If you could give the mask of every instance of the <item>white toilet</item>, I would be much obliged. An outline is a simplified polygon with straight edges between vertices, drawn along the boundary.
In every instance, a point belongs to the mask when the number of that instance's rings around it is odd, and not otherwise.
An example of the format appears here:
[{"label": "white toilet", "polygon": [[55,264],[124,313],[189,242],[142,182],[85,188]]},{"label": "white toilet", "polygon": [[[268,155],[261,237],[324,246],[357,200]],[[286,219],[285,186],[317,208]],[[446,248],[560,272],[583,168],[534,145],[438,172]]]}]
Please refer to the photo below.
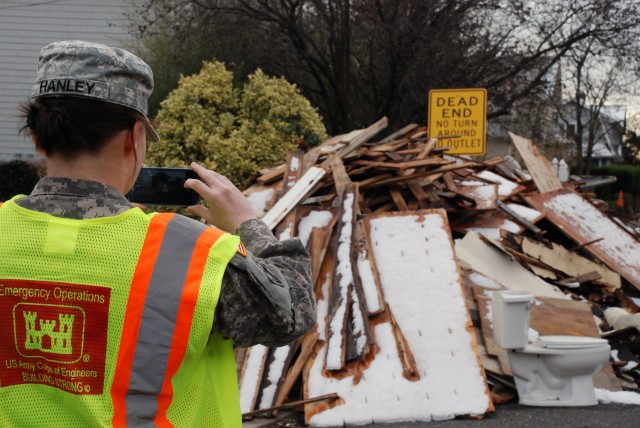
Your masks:
[{"label": "white toilet", "polygon": [[532,295],[524,291],[495,291],[492,298],[494,338],[497,344],[507,350],[519,397],[519,404],[537,406],[587,406],[597,404],[592,377],[609,361],[610,347],[606,339],[571,336],[539,336],[535,344],[528,344],[529,315],[534,299]]}]

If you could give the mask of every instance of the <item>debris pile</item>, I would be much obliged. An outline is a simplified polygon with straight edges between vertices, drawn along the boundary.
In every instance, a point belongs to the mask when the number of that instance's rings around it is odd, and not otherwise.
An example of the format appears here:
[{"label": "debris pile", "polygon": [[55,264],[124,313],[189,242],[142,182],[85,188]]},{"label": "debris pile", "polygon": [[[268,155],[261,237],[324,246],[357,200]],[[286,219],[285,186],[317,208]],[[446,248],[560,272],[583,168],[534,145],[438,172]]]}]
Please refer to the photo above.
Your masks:
[{"label": "debris pile", "polygon": [[490,295],[493,289],[526,290],[536,297],[529,326],[540,335],[576,335],[608,338],[618,358],[594,377],[595,387],[611,391],[637,388],[634,362],[640,321],[633,313],[640,312],[632,296],[640,287],[640,244],[632,223],[609,215],[595,205],[591,195],[581,192],[579,179],[561,183],[548,160],[541,156],[530,140],[511,134],[527,172],[512,158],[497,158],[483,162],[445,154],[423,126],[409,125],[383,139],[374,138],[387,126],[386,117],[367,128],[332,138],[308,152],[291,152],[283,165],[261,172],[244,191],[254,208],[280,239],[298,236],[309,251],[314,287],[318,304],[318,323],[310,333],[291,345],[274,349],[258,346],[236,350],[243,417],[268,416],[281,409],[304,410],[305,423],[315,426],[448,419],[459,416],[480,417],[495,410],[494,405],[516,398],[507,353],[493,342]]}]

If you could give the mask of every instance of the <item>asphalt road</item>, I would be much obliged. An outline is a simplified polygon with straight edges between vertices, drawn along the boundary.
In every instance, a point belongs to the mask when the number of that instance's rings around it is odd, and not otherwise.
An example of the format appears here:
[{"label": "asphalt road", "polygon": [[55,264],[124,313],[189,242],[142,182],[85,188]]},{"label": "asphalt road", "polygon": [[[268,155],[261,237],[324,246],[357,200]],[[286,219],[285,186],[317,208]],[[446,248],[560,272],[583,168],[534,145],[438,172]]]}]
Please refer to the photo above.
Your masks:
[{"label": "asphalt road", "polygon": [[[522,406],[512,403],[498,406],[495,413],[486,415],[483,420],[466,420],[458,419],[444,421],[365,425],[361,427],[374,428],[453,428],[461,427],[468,428],[482,427],[519,428],[561,428],[565,427],[576,428],[640,428],[640,406],[634,405],[612,404],[601,404],[590,407],[573,407],[551,408]],[[290,413],[277,420],[257,419],[243,424],[243,428],[270,427],[293,427],[302,426],[303,422],[299,414]]]}]

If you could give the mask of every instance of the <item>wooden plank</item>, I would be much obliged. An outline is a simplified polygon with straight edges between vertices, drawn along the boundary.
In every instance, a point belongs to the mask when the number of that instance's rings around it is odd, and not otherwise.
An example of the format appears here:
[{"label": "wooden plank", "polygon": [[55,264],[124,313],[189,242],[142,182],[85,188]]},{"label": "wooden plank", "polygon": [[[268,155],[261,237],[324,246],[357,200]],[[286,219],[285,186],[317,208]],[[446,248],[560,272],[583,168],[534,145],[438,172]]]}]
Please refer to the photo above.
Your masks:
[{"label": "wooden plank", "polygon": [[315,403],[323,401],[334,401],[339,400],[338,395],[334,393],[316,397],[314,397],[302,400],[298,400],[284,404],[277,405],[247,413],[243,413],[242,416],[244,418],[249,418],[257,415],[280,411],[280,410],[293,409],[305,405],[312,403]]},{"label": "wooden plank", "polygon": [[[416,160],[426,159],[437,143],[439,139],[435,138],[430,138],[419,153],[416,156]],[[401,175],[412,175],[416,172],[416,168],[410,168],[398,173]]]},{"label": "wooden plank", "polygon": [[268,356],[268,348],[261,345],[256,345],[249,349],[245,358],[245,365],[243,369],[243,374],[242,382],[239,386],[240,403],[241,411],[244,413],[254,410],[257,401],[264,372],[266,360]]},{"label": "wooden plank", "polygon": [[393,177],[391,178],[379,179],[372,182],[368,181],[363,181],[359,182],[361,188],[372,188],[390,184],[395,184],[416,179],[416,178],[434,175],[435,176],[440,173],[451,171],[462,168],[466,168],[474,164],[473,162],[469,162],[461,164],[448,165],[427,171],[418,172],[410,176]]},{"label": "wooden plank", "polygon": [[269,228],[273,230],[278,224],[300,201],[304,199],[307,195],[322,178],[326,173],[325,168],[311,167],[293,187],[290,191],[280,199],[262,219],[266,223]]},{"label": "wooden plank", "polygon": [[411,193],[416,199],[420,208],[427,208],[428,204],[424,202],[429,199],[430,195],[426,192],[424,190],[417,180],[415,181],[410,181],[405,184]]},{"label": "wooden plank", "polygon": [[317,280],[328,248],[330,243],[334,225],[335,225],[335,219],[327,228],[313,228],[310,237],[308,249],[311,258],[312,278],[314,285]]},{"label": "wooden plank", "polygon": [[554,286],[544,281],[523,267],[518,263],[511,260],[510,255],[506,254],[495,247],[484,242],[476,232],[468,232],[463,239],[456,241],[456,254],[459,260],[466,262],[473,270],[491,279],[505,288],[515,290],[525,291],[537,296],[564,298],[564,293]]},{"label": "wooden plank", "polygon": [[374,342],[369,321],[366,298],[365,293],[359,272],[359,264],[361,252],[359,247],[362,243],[358,240],[364,238],[364,230],[358,231],[358,224],[361,224],[360,230],[364,227],[363,222],[355,220],[359,214],[357,211],[352,224],[353,229],[351,242],[350,261],[353,279],[351,317],[350,323],[352,339],[355,345],[355,351],[354,358],[363,361],[369,353]]},{"label": "wooden plank", "polygon": [[[636,289],[640,291],[640,243],[627,232],[579,195],[568,189],[562,189],[557,191],[538,195],[529,195],[525,197],[528,203],[546,215],[547,219],[555,225],[578,244],[593,243],[585,247],[585,251],[591,254],[630,282]],[[601,241],[593,242],[602,237]]]},{"label": "wooden plank", "polygon": [[364,295],[366,304],[367,312],[370,316],[380,314],[384,309],[384,304],[379,284],[374,275],[369,257],[369,253],[366,235],[364,228],[364,221],[358,220],[354,227],[354,248],[357,260],[354,267],[354,277],[357,284],[359,283]]},{"label": "wooden plank", "polygon": [[545,193],[564,188],[550,161],[540,154],[538,150],[530,140],[509,132],[509,135],[513,143],[520,154],[526,166],[529,173],[532,177],[534,182],[541,193]]},{"label": "wooden plank", "polygon": [[[519,233],[524,232],[525,228],[514,223],[510,225],[508,219],[501,211],[478,211],[471,217],[464,219],[452,226],[452,229],[457,232],[465,234],[471,231],[488,235],[497,241],[500,237],[500,229],[507,227],[515,233]],[[515,230],[510,226],[515,226]]]},{"label": "wooden plank", "polygon": [[[283,179],[281,193],[283,195],[293,188],[300,178],[302,174],[302,165],[304,154],[302,151],[290,151],[287,156],[286,168]],[[278,225],[275,230],[274,235],[281,240],[291,238],[297,235],[295,228],[297,221],[297,216],[296,214],[298,210],[294,209],[289,212]]]},{"label": "wooden plank", "polygon": [[277,394],[273,405],[278,406],[284,403],[296,381],[297,381],[308,359],[311,354],[318,339],[319,335],[317,331],[311,331],[302,338],[300,348],[300,353],[284,378],[281,386]]},{"label": "wooden plank", "polygon": [[286,170],[286,166],[287,165],[283,164],[262,173],[262,175],[255,180],[263,184],[267,184],[282,178]]},{"label": "wooden plank", "polygon": [[[387,306],[393,314],[389,317],[405,338],[401,341],[397,340],[398,349],[410,349],[419,371],[413,374],[414,366],[407,360],[404,365],[405,375],[420,377],[419,383],[428,378],[428,370],[447,370],[451,365],[440,366],[435,360],[429,360],[423,347],[437,336],[438,346],[446,355],[447,343],[459,334],[471,346],[468,350],[478,364],[478,373],[483,373],[475,339],[462,291],[445,210],[422,210],[366,216],[365,221],[372,260],[374,275],[378,277]],[[443,278],[455,279],[454,283],[446,286],[449,291],[455,290],[455,297],[448,293],[448,299],[454,299],[460,306],[462,319],[466,319],[464,325],[444,327],[444,331],[438,330],[448,324],[446,317],[454,314],[438,312],[438,322],[430,322],[429,318],[433,312],[422,309],[422,302],[430,301],[426,294],[435,293],[442,297],[437,290],[446,283]],[[479,395],[488,394],[485,388],[476,384]],[[447,302],[447,310],[455,311],[456,303]],[[456,374],[452,372],[450,378],[454,386]],[[448,276],[445,271],[451,271],[454,275]],[[459,348],[456,352],[467,352]],[[406,358],[401,356],[401,362]]]},{"label": "wooden plank", "polygon": [[409,210],[405,201],[399,189],[391,187],[390,186],[388,190],[390,195],[398,210],[399,211],[407,211]]},{"label": "wooden plank", "polygon": [[294,344],[273,348],[270,352],[265,365],[264,376],[260,388],[260,393],[258,399],[257,409],[264,409],[272,407],[275,401],[276,395],[284,379],[284,374],[288,368],[296,348],[296,342]]},{"label": "wooden plank", "polygon": [[523,217],[511,207],[508,205],[497,200],[496,204],[498,208],[508,214],[512,218],[519,224],[525,227],[530,230],[535,234],[542,235],[543,231],[532,223]]},{"label": "wooden plank", "polygon": [[482,210],[493,210],[496,208],[496,204],[498,197],[498,186],[489,184],[488,185],[474,186],[459,186],[456,193],[470,198],[475,202],[475,209]]},{"label": "wooden plank", "polygon": [[359,147],[388,126],[388,121],[387,117],[383,117],[382,119],[367,128],[350,141],[348,145],[338,150],[338,155],[343,158]]},{"label": "wooden plank", "polygon": [[498,185],[498,200],[507,200],[526,189],[525,187],[491,171],[487,170],[482,170],[484,171],[476,172],[471,179],[479,179],[488,183]]},{"label": "wooden plank", "polygon": [[330,155],[329,158],[333,178],[337,194],[343,194],[345,187],[352,182],[349,176],[346,171],[343,163],[341,158],[337,155]]},{"label": "wooden plank", "polygon": [[353,277],[351,263],[351,253],[353,234],[353,225],[356,216],[358,203],[358,185],[351,184],[346,186],[340,200],[340,207],[334,245],[334,251],[336,264],[329,301],[328,336],[327,341],[326,370],[340,370],[345,367],[346,347],[346,329],[352,302]]},{"label": "wooden plank", "polygon": [[389,151],[397,151],[401,148],[409,144],[410,142],[409,138],[406,138],[399,140],[380,145],[376,145],[369,147],[369,151],[374,153],[376,152],[381,153]]},{"label": "wooden plank", "polygon": [[432,158],[414,160],[399,162],[386,162],[363,160],[358,160],[351,163],[355,165],[361,165],[374,167],[383,169],[406,170],[415,170],[416,168],[437,165],[450,165],[456,162],[445,160],[439,157],[430,157]]},{"label": "wooden plank", "polygon": [[405,126],[399,130],[389,135],[379,142],[373,144],[384,144],[404,137],[411,132],[417,129],[420,126],[416,124],[410,124]]},{"label": "wooden plank", "polygon": [[[326,344],[322,341],[317,341],[314,346],[304,367],[303,377],[304,379],[304,398],[310,398],[310,380],[313,376],[317,382],[318,375],[312,372],[316,362],[322,360],[326,351]],[[324,401],[308,403],[304,405],[305,423],[308,427],[311,423],[312,418],[316,415],[334,408],[345,404],[343,397],[329,402]]]},{"label": "wooden plank", "polygon": [[521,241],[522,251],[526,254],[537,259],[550,266],[570,276],[575,277],[583,275],[590,272],[597,272],[601,278],[597,281],[612,289],[617,289],[621,287],[620,275],[604,266],[591,261],[574,252],[569,251],[562,246],[551,241],[548,246],[526,237],[521,237]]},{"label": "wooden plank", "polygon": [[245,360],[246,355],[249,348],[241,347],[235,347],[234,352],[236,363],[236,369],[238,381],[239,386],[242,382],[243,374],[244,374]]}]

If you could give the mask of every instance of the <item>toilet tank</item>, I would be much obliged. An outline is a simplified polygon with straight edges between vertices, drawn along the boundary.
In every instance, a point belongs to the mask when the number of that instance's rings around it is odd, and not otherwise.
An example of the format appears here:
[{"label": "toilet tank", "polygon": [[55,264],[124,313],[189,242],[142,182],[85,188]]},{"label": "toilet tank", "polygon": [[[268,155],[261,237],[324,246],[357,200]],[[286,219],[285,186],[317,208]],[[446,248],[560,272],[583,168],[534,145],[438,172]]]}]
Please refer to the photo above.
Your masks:
[{"label": "toilet tank", "polygon": [[528,339],[529,315],[534,296],[527,292],[511,290],[505,290],[503,291],[494,291],[492,298],[492,311],[494,339],[499,346],[508,349],[518,349],[523,348],[527,345]]}]

